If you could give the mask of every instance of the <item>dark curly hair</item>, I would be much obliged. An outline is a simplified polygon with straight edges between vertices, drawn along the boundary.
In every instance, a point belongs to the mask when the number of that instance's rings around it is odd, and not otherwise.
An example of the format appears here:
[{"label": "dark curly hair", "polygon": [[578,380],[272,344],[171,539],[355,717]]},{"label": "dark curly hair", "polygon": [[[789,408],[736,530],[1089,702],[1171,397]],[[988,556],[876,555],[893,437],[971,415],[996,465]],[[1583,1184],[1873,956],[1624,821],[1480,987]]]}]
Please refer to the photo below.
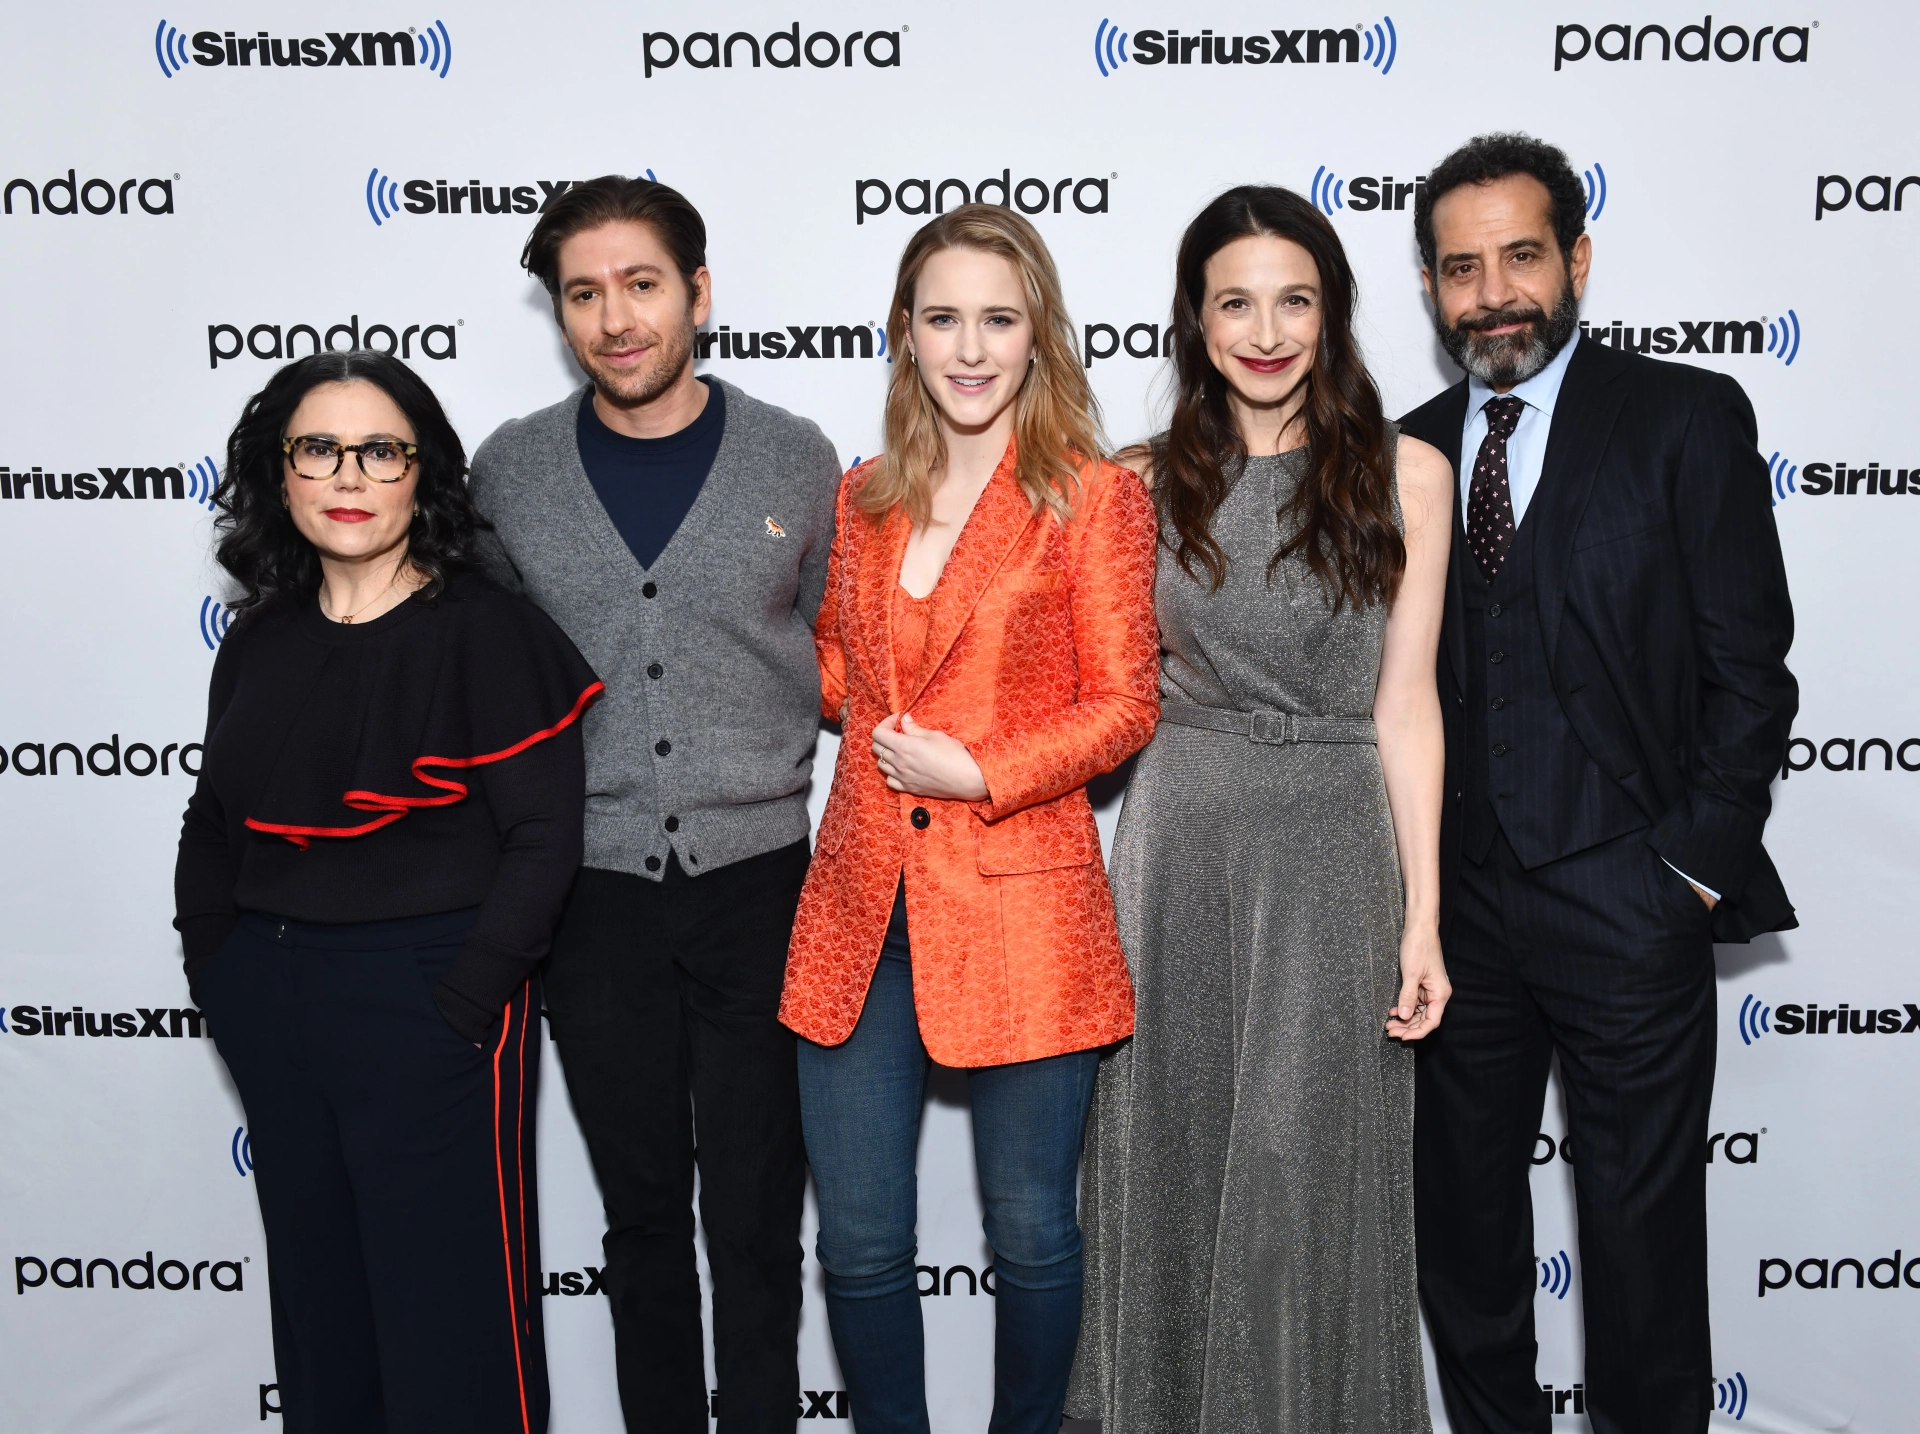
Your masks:
[{"label": "dark curly hair", "polygon": [[1273,236],[1299,244],[1315,262],[1322,291],[1322,325],[1312,366],[1301,380],[1307,389],[1302,414],[1307,440],[1306,471],[1279,516],[1285,539],[1272,563],[1300,552],[1337,606],[1391,602],[1405,565],[1405,546],[1393,516],[1392,459],[1381,397],[1359,354],[1351,329],[1358,288],[1340,241],[1327,219],[1299,194],[1279,187],[1241,186],[1216,197],[1188,226],[1178,250],[1172,324],[1176,395],[1169,428],[1153,445],[1156,500],[1176,535],[1172,550],[1190,577],[1197,561],[1216,591],[1225,578],[1226,558],[1210,528],[1229,487],[1223,460],[1245,453],[1228,405],[1228,383],[1208,355],[1203,317],[1207,262],[1226,245],[1245,236]]},{"label": "dark curly hair", "polygon": [[1522,133],[1495,133],[1475,137],[1448,155],[1429,175],[1415,197],[1414,220],[1416,240],[1423,263],[1430,272],[1437,268],[1437,248],[1432,216],[1435,203],[1443,195],[1464,185],[1489,183],[1516,173],[1532,176],[1546,188],[1549,198],[1548,217],[1563,260],[1570,262],[1573,246],[1585,229],[1587,196],[1585,186],[1561,149]]},{"label": "dark curly hair", "polygon": [[465,483],[467,464],[464,448],[435,394],[405,363],[382,352],[363,349],[313,354],[283,366],[247,404],[227,443],[226,464],[214,494],[217,561],[244,590],[231,607],[237,615],[308,597],[318,591],[322,573],[317,550],[297,528],[283,500],[286,428],[305,396],[319,385],[357,381],[373,384],[394,401],[413,427],[418,449],[414,470],[416,512],[408,532],[407,561],[428,579],[419,593],[430,601],[454,574],[477,568],[477,534],[491,528],[473,504]]}]

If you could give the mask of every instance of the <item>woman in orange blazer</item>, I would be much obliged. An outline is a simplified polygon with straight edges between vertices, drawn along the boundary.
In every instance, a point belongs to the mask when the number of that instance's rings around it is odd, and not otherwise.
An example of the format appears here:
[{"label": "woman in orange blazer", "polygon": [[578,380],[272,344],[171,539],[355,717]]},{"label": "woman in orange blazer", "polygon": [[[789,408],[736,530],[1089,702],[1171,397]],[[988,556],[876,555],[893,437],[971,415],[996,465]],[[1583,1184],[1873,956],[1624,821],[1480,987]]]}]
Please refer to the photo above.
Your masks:
[{"label": "woman in orange blazer", "polygon": [[861,1434],[927,1431],[920,1307],[914,1272],[915,1158],[928,1059],[969,1069],[976,1154],[997,1281],[994,1434],[1057,1430],[1078,1327],[1081,1281],[1075,1174],[1098,1049],[1131,1033],[1134,1009],[1086,784],[1146,744],[1157,716],[1157,636],[1151,603],[1156,527],[1152,504],[1136,474],[1100,460],[1097,418],[1050,256],[1031,224],[1005,208],[968,204],[923,227],[903,253],[888,336],[897,361],[886,404],[887,452],[846,475],[817,637],[825,713],[844,722],[844,739],[794,929],[781,1015],[798,1034],[803,1124],[816,1183],[830,1325]]}]

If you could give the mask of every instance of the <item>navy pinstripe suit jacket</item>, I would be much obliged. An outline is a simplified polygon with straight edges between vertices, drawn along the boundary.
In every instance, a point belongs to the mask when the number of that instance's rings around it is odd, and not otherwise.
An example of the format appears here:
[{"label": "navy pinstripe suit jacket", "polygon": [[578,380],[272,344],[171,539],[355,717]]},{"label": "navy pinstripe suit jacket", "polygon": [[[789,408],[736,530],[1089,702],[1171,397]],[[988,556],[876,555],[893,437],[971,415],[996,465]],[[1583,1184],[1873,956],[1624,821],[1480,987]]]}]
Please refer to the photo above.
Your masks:
[{"label": "navy pinstripe suit jacket", "polygon": [[[1792,612],[1753,409],[1737,381],[1711,371],[1622,352],[1581,337],[1556,404],[1540,481],[1529,507],[1541,632],[1559,705],[1593,759],[1647,813],[1650,845],[1670,863],[1723,895],[1713,920],[1715,940],[1737,942],[1798,924],[1782,883],[1762,844],[1772,779],[1780,771],[1798,703],[1797,683],[1784,662],[1794,634]],[[1450,796],[1459,786],[1464,720],[1465,644],[1461,565],[1466,560],[1456,482],[1453,547],[1438,669],[1447,734]],[[1465,380],[1401,419],[1403,430],[1432,444],[1457,465],[1466,417]],[[1443,892],[1460,857],[1460,804],[1450,800],[1442,844]],[[1551,822],[1554,813],[1536,809],[1529,818]]]}]

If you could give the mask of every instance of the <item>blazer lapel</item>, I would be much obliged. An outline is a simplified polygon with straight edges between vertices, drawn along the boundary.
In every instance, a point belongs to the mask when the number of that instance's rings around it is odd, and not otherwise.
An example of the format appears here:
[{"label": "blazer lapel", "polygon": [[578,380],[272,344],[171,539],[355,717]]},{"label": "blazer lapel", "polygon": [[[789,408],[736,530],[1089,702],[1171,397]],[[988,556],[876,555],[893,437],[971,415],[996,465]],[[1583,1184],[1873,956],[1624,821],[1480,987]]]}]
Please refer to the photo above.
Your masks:
[{"label": "blazer lapel", "polygon": [[901,694],[896,690],[892,649],[892,623],[894,595],[911,527],[904,511],[896,505],[875,525],[869,528],[862,543],[855,587],[859,621],[854,625],[860,635],[862,654],[876,688],[887,695],[895,710],[901,710]]},{"label": "blazer lapel", "polygon": [[1535,522],[1534,580],[1543,639],[1550,664],[1555,651],[1574,539],[1590,498],[1597,471],[1612,430],[1627,396],[1626,363],[1618,353],[1583,336],[1568,366],[1557,400],[1538,486],[1526,516]]},{"label": "blazer lapel", "polygon": [[918,698],[964,629],[969,617],[1021,534],[1035,517],[1032,504],[1013,476],[1015,450],[1012,443],[968,518],[934,590],[929,614],[927,643],[918,678],[900,706],[902,710]]}]

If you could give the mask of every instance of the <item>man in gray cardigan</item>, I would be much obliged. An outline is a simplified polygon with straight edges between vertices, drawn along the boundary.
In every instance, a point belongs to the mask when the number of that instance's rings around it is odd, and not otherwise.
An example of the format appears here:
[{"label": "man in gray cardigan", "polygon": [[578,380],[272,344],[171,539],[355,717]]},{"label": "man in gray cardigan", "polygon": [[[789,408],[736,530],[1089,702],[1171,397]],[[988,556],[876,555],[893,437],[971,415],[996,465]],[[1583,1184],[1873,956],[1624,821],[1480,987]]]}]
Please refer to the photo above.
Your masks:
[{"label": "man in gray cardigan", "polygon": [[537,221],[522,262],[549,290],[566,340],[591,382],[558,404],[500,427],[472,461],[472,495],[493,526],[488,566],[558,621],[608,686],[586,718],[585,858],[545,974],[545,997],[569,1090],[606,1205],[605,1284],[613,1313],[620,1392],[628,1429],[706,1434],[708,1415],[692,1207],[697,1119],[701,1212],[715,1289],[715,1348],[721,1429],[791,1431],[798,1406],[799,1229],[805,1174],[792,1036],[776,1021],[787,947],[808,856],[806,800],[821,699],[811,626],[824,590],[840,467],[818,426],[693,372],[694,334],[710,313],[704,222],[682,195],[651,181],[611,176],[567,189]]}]

